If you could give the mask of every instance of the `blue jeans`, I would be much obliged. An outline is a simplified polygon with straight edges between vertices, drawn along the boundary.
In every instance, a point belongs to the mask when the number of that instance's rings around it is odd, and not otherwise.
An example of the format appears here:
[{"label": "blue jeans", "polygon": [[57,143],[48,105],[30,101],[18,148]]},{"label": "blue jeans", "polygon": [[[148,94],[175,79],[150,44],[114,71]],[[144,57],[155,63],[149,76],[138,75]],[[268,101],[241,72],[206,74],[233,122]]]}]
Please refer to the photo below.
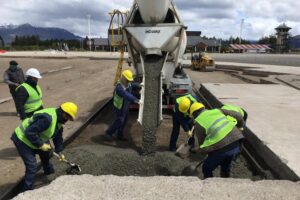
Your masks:
[{"label": "blue jeans", "polygon": [[202,171],[204,175],[204,179],[205,178],[213,177],[213,172],[220,164],[221,168],[221,177],[223,177],[225,178],[230,176],[231,166],[232,160],[233,162],[234,157],[240,153],[240,147],[238,143],[230,149],[224,152],[216,153],[209,154],[207,158],[204,162],[202,167]]},{"label": "blue jeans", "polygon": [[106,134],[110,135],[111,137],[117,130],[117,136],[121,138],[123,137],[123,131],[127,121],[127,117],[128,111],[126,112],[121,111],[123,110],[119,110],[115,108],[116,117],[114,121],[110,127],[106,130]]},{"label": "blue jeans", "polygon": [[22,191],[31,190],[33,189],[34,185],[35,176],[37,171],[37,161],[35,157],[36,154],[38,154],[41,160],[44,172],[46,175],[54,172],[54,169],[51,163],[49,162],[50,158],[50,154],[49,152],[45,152],[41,150],[36,150],[32,149],[25,144],[16,137],[15,132],[11,138],[15,145],[19,154],[21,157],[25,165],[25,175],[24,180],[23,187]]},{"label": "blue jeans", "polygon": [[[177,147],[176,144],[179,136],[181,123],[176,114],[177,113],[173,113],[173,118],[172,116],[173,122],[173,126],[171,135],[170,139],[169,148],[170,151],[175,151]],[[193,125],[192,121],[191,119],[188,123],[189,129],[191,129]],[[189,144],[191,145],[190,142],[189,140]]]}]

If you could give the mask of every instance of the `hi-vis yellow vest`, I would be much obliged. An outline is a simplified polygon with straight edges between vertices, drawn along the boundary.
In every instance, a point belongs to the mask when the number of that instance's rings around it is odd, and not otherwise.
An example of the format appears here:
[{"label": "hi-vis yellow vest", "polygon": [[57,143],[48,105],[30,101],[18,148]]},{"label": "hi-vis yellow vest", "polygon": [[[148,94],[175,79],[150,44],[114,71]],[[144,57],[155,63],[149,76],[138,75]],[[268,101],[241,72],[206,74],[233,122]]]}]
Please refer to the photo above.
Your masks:
[{"label": "hi-vis yellow vest", "polygon": [[200,148],[204,148],[215,144],[219,142],[229,134],[233,129],[236,126],[237,122],[235,119],[230,116],[226,116],[218,109],[215,109],[211,110],[206,110],[201,113],[200,114],[195,120],[198,124],[205,128],[206,135],[204,143],[200,146]]},{"label": "hi-vis yellow vest", "polygon": [[239,113],[243,116],[241,117],[244,117],[244,112],[242,108],[237,106],[235,106],[228,104],[226,104],[222,106],[221,109],[232,111],[234,111]]},{"label": "hi-vis yellow vest", "polygon": [[26,127],[27,129],[33,121],[34,116],[37,114],[41,114],[46,113],[50,115],[52,119],[51,123],[47,130],[43,131],[40,135],[40,137],[43,142],[47,142],[48,140],[52,138],[55,132],[56,127],[57,123],[57,119],[56,108],[48,108],[35,112],[34,115],[30,118],[28,118],[23,121],[20,126],[15,129],[16,136],[17,136],[19,140],[26,144],[28,146],[33,149],[38,149],[38,147],[34,146],[28,139],[25,134]]},{"label": "hi-vis yellow vest", "polygon": [[[116,89],[114,92],[113,103],[113,105],[119,110],[121,110],[123,106],[124,101],[123,97],[119,96],[116,92]],[[116,85],[116,88],[118,84],[121,84],[119,80]],[[131,87],[131,84],[129,84],[127,88]]]},{"label": "hi-vis yellow vest", "polygon": [[[198,101],[191,95],[189,94],[187,95],[186,95],[179,97],[176,99],[176,103],[179,105],[182,100],[182,99],[186,98],[186,97],[190,99],[191,103],[191,105],[196,102]],[[187,116],[189,116],[188,110],[186,113],[184,113],[185,118]],[[176,110],[175,105],[173,111],[176,112]]]},{"label": "hi-vis yellow vest", "polygon": [[25,88],[28,93],[28,98],[24,106],[25,113],[28,113],[33,112],[40,108],[43,104],[42,99],[42,93],[41,89],[37,84],[37,88],[38,92],[28,84],[26,83],[24,83],[17,87],[16,90],[17,91],[21,85],[22,86]]}]

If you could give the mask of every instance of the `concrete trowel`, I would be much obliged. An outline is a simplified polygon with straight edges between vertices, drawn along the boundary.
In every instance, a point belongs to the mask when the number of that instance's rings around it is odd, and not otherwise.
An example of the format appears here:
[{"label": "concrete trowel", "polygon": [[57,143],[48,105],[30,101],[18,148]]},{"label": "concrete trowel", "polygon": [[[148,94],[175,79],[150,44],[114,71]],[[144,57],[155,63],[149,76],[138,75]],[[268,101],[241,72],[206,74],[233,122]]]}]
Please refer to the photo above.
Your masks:
[{"label": "concrete trowel", "polygon": [[[82,171],[79,165],[74,163],[72,163],[65,159],[62,160],[62,161],[70,166],[70,167],[67,171],[68,174],[78,174]],[[55,157],[59,159],[60,159],[60,157],[57,153],[53,151],[54,152],[52,152]]]}]

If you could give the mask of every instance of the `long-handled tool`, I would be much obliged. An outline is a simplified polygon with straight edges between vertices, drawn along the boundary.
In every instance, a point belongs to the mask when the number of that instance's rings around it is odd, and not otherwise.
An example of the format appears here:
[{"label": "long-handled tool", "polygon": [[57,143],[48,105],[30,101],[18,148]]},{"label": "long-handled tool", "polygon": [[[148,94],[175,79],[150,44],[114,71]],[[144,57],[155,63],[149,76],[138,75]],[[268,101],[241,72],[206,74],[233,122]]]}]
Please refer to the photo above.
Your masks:
[{"label": "long-handled tool", "polygon": [[190,165],[184,168],[181,174],[181,175],[188,176],[195,176],[199,173],[196,172],[197,168],[201,166],[202,163],[206,160],[207,156],[206,154],[199,162],[194,168],[192,165]]},{"label": "long-handled tool", "polygon": [[[189,150],[189,146],[188,141],[189,143],[190,138],[194,136],[189,137],[191,136],[189,136],[186,142],[180,145],[177,149],[175,153],[175,155],[180,156],[178,157],[182,157],[182,155],[187,155]],[[191,130],[192,134],[194,130],[194,125]]]},{"label": "long-handled tool", "polygon": [[63,162],[68,164],[70,167],[71,168],[67,170],[67,173],[70,174],[78,174],[82,171],[79,165],[74,163],[72,163],[65,159],[61,159],[61,157],[57,153],[53,151],[53,153],[52,151],[53,155],[61,161],[63,161]]}]

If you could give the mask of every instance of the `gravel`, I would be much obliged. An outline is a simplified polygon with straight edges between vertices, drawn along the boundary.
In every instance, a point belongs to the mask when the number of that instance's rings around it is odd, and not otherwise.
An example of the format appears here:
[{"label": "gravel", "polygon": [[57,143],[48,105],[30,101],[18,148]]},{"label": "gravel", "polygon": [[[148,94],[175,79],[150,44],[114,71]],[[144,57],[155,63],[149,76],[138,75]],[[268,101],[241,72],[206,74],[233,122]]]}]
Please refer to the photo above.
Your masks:
[{"label": "gravel", "polygon": [[185,199],[194,200],[202,200],[200,199],[211,200],[219,199],[226,200],[237,200],[244,199],[251,200],[264,199],[277,200],[281,199],[286,200],[299,200],[300,194],[300,182],[280,181],[259,181],[255,182],[245,179],[225,179],[215,178],[203,180],[193,177],[164,177],[160,176],[150,177],[122,177],[109,175],[105,176],[79,175],[81,176],[64,176],[60,177],[47,186],[42,188],[20,194],[13,199],[18,200],[38,199],[49,200],[65,199],[82,200],[86,199],[91,200],[111,199],[130,200],[141,199],[148,200],[152,199],[159,200],[164,200],[168,199],[177,200]]}]

